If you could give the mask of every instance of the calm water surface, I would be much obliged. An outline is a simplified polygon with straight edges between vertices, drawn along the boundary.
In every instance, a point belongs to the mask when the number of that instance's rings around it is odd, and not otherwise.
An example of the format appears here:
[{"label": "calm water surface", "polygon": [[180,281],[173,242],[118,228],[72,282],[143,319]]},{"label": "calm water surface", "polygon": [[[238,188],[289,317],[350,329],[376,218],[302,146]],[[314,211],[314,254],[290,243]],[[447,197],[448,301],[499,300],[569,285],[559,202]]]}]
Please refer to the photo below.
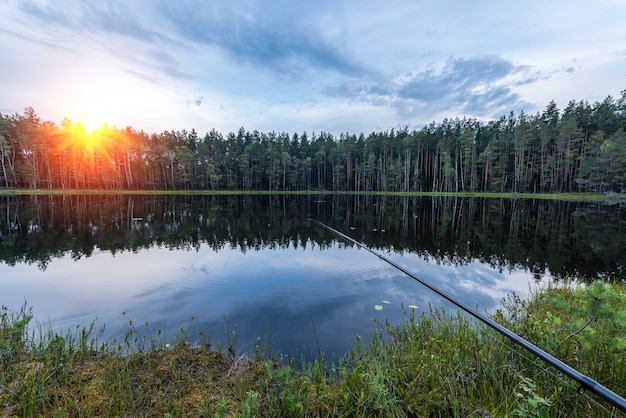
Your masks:
[{"label": "calm water surface", "polygon": [[345,353],[358,335],[366,337],[376,328],[375,319],[399,322],[414,304],[418,313],[430,306],[452,308],[450,304],[370,253],[343,242],[307,218],[318,219],[375,249],[433,285],[482,311],[494,311],[504,296],[513,292],[526,297],[530,288],[551,278],[578,277],[589,280],[610,275],[624,278],[624,249],[626,245],[626,211],[619,205],[522,200],[319,195],[303,196],[26,196],[0,197],[0,303],[8,307],[32,306],[37,321],[61,330],[96,323],[106,325],[103,338],[122,337],[130,324],[149,335],[159,329],[174,338],[182,327],[190,340],[196,340],[200,329],[215,344],[226,345],[232,341],[239,352],[253,350],[259,339],[276,354],[313,357],[319,348],[330,359]]}]

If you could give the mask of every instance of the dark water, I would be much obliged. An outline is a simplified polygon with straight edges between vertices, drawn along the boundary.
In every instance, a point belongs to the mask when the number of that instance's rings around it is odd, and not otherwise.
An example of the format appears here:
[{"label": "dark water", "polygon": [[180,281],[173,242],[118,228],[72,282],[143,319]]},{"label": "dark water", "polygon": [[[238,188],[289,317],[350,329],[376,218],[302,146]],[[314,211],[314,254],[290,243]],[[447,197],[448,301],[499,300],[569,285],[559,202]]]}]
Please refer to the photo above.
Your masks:
[{"label": "dark water", "polygon": [[94,196],[0,196],[0,304],[14,308],[32,305],[37,322],[62,329],[93,323],[106,326],[104,338],[122,337],[130,324],[148,335],[160,329],[173,338],[182,327],[193,341],[200,329],[213,342],[225,346],[233,342],[237,351],[253,351],[259,338],[277,354],[313,357],[320,348],[328,359],[343,354],[358,335],[366,337],[377,327],[374,319],[400,321],[405,311],[452,306],[368,252],[345,243],[307,218],[314,218],[359,240],[435,286],[483,312],[496,309],[502,297],[512,292],[525,296],[534,284],[573,276],[586,281],[609,276],[626,279],[626,211],[623,204],[576,203],[540,200],[526,200],[324,195],[298,196],[140,196],[128,195]]}]

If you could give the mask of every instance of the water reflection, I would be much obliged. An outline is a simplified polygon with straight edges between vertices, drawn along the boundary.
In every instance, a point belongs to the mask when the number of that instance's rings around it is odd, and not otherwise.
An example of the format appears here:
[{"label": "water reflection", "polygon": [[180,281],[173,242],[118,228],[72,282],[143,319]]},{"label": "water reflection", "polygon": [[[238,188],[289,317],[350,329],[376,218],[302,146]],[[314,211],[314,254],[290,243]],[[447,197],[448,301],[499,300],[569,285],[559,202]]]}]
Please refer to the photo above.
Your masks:
[{"label": "water reflection", "polygon": [[97,320],[107,326],[108,337],[122,335],[129,320],[174,334],[182,327],[192,335],[200,328],[217,342],[231,332],[227,321],[237,326],[237,348],[251,351],[260,335],[276,352],[315,355],[318,342],[327,355],[344,352],[357,334],[367,336],[375,328],[374,318],[399,321],[403,314],[401,306],[416,305],[421,309],[446,304],[429,291],[365,251],[336,240],[328,231],[306,220],[310,217],[331,225],[384,254],[437,287],[482,310],[494,309],[503,295],[513,291],[525,295],[530,284],[547,276],[583,275],[589,279],[609,274],[624,277],[625,214],[622,206],[527,200],[418,198],[369,196],[186,196],[85,195],[0,197],[0,289],[3,305],[18,306],[25,300],[34,308],[37,319],[64,328]]}]

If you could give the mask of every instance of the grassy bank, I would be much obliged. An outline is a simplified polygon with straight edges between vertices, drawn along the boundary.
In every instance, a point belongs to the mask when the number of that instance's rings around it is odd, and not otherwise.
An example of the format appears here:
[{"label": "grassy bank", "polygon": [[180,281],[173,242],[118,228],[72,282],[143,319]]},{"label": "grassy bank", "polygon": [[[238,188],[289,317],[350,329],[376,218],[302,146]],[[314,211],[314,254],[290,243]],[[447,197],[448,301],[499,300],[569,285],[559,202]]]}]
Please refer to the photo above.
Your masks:
[{"label": "grassy bank", "polygon": [[[3,416],[194,416],[213,417],[236,416],[461,416],[492,417],[509,416],[600,417],[621,416],[609,404],[589,394],[580,394],[575,384],[491,330],[459,314],[435,310],[419,316],[407,311],[405,321],[398,325],[379,323],[379,330],[365,342],[355,337],[354,348],[336,365],[323,362],[280,364],[258,350],[246,356],[235,356],[227,350],[210,350],[206,342],[194,347],[180,337],[168,348],[159,335],[138,344],[132,328],[122,341],[99,342],[93,326],[62,335],[32,324],[28,309],[14,310],[3,308],[0,314],[0,406]],[[555,286],[535,292],[530,300],[508,297],[493,318],[619,394],[626,397],[626,285],[595,283],[587,287]],[[142,348],[127,354],[130,346]]]},{"label": "grassy bank", "polygon": [[595,193],[522,193],[470,192],[447,193],[435,192],[337,192],[321,190],[297,191],[284,191],[224,190],[108,190],[52,189],[0,189],[0,195],[121,195],[240,195],[316,195],[323,194],[328,195],[337,194],[360,195],[416,196],[443,197],[501,198],[510,199],[520,198],[577,201],[599,202],[603,201],[626,200],[626,195],[613,193],[609,194]]}]

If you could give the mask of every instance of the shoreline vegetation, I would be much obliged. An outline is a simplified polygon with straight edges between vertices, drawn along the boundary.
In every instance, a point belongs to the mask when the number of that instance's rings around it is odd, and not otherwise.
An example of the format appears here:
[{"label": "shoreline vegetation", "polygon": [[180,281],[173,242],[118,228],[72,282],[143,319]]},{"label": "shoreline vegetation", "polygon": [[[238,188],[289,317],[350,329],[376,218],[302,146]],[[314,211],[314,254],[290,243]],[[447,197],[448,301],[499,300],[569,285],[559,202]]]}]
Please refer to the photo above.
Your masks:
[{"label": "shoreline vegetation", "polygon": [[[322,357],[310,364],[295,358],[280,362],[260,340],[254,352],[237,355],[232,347],[215,347],[200,333],[200,342],[193,345],[183,329],[177,336],[146,335],[130,323],[126,334],[118,340],[100,341],[95,325],[60,333],[33,322],[27,305],[15,310],[3,306],[0,312],[0,417],[25,416],[199,416],[203,417],[252,416],[427,416],[616,417],[620,412],[596,396],[580,391],[576,384],[487,327],[461,314],[433,308],[421,315],[407,309],[402,324],[378,323],[378,331],[366,338],[355,336],[353,348],[339,361],[330,365]],[[606,281],[585,285],[573,281],[554,283],[532,291],[529,300],[510,294],[490,317],[623,397],[626,391],[626,283]]]},{"label": "shoreline vegetation", "polygon": [[88,132],[82,123],[64,119],[59,124],[41,119],[30,106],[22,114],[0,115],[0,187],[23,189],[194,190],[261,190],[280,191],[327,190],[353,192],[418,192],[585,193],[626,193],[626,89],[616,99],[610,96],[599,102],[572,101],[562,110],[552,100],[541,113],[532,114],[510,112],[496,120],[484,121],[466,117],[435,121],[419,129],[411,129],[407,126],[367,134],[346,132],[338,135],[322,131],[295,133],[239,129],[235,132],[221,133],[214,129],[203,134],[194,129],[148,133],[129,126],[123,129],[106,126]]},{"label": "shoreline vegetation", "polygon": [[291,191],[234,190],[158,190],[98,189],[16,189],[0,187],[0,196],[23,195],[201,195],[308,195],[355,195],[425,197],[448,197],[481,198],[522,199],[538,199],[572,201],[589,202],[616,201],[626,201],[626,193],[527,193],[473,192],[356,192],[321,190]]}]

